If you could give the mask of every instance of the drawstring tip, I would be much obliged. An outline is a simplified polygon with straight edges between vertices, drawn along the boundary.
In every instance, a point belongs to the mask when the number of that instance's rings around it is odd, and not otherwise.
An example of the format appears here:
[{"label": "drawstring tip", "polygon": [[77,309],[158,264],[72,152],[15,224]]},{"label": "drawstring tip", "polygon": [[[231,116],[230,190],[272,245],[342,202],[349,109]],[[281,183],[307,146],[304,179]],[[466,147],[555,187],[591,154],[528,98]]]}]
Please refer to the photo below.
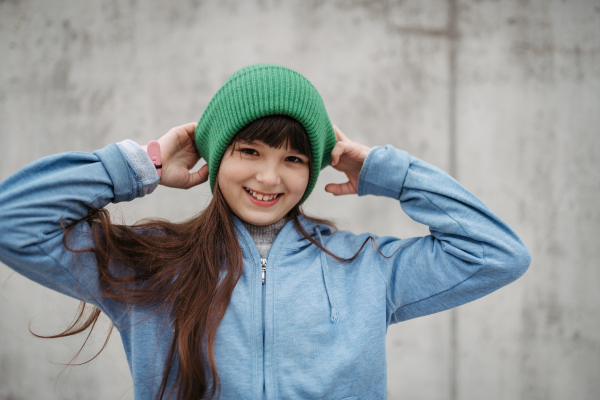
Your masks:
[{"label": "drawstring tip", "polygon": [[[325,287],[327,294],[328,300],[331,307],[331,311],[330,318],[332,324],[337,324],[338,320],[338,311],[335,306],[335,302],[331,290],[329,282],[328,274],[328,270],[325,252],[321,252],[321,265]],[[318,224],[313,229],[322,245],[323,247],[323,242]]]},{"label": "drawstring tip", "polygon": [[338,322],[338,313],[337,308],[333,307],[331,311],[331,321],[334,325],[335,324]]}]

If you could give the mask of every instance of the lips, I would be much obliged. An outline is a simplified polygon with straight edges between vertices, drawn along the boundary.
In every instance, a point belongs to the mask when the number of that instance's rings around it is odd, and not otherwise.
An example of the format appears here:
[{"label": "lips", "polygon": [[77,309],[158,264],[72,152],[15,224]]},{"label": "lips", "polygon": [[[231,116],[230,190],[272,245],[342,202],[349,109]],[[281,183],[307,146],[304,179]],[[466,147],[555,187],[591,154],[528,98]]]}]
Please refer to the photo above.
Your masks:
[{"label": "lips", "polygon": [[281,196],[283,193],[267,193],[253,190],[246,187],[244,187],[244,190],[253,197],[259,200],[260,201],[270,201],[276,198]]},{"label": "lips", "polygon": [[263,192],[257,192],[247,188],[244,188],[246,195],[252,204],[262,207],[270,207],[275,205],[280,200],[284,193],[264,193],[267,197],[272,196],[277,196],[269,200],[260,200],[252,195],[251,191],[255,193],[259,196],[263,196]]}]

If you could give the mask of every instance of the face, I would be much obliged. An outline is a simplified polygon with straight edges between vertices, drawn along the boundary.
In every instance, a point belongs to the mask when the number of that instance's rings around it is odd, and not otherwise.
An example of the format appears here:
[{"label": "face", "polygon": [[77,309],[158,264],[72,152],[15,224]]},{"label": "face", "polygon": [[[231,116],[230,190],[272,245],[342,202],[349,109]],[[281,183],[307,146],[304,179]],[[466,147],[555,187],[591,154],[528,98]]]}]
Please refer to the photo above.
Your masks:
[{"label": "face", "polygon": [[226,201],[234,213],[241,219],[253,225],[266,225],[276,222],[287,214],[302,198],[308,184],[309,176],[309,161],[308,157],[290,148],[273,148],[260,141],[249,142],[243,141],[238,141],[233,150],[233,144],[226,149],[220,164],[217,180],[221,191]]}]

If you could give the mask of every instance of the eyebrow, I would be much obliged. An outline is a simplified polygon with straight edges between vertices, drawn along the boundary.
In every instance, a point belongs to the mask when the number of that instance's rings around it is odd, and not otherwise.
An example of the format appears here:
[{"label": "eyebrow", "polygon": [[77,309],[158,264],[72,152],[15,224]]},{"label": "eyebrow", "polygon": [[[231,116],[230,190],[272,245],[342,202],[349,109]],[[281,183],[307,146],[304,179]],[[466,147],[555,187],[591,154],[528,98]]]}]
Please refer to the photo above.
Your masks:
[{"label": "eyebrow", "polygon": [[238,142],[242,143],[251,144],[255,144],[259,145],[260,144],[256,141],[250,141],[243,139],[238,139]]}]

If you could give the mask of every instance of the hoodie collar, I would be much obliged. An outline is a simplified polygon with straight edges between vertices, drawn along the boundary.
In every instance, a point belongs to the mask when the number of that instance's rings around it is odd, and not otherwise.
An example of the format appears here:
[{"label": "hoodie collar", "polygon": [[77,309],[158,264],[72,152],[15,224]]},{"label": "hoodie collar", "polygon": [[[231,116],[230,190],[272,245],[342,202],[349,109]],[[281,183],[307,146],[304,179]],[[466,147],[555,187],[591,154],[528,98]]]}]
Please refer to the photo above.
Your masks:
[{"label": "hoodie collar", "polygon": [[[330,320],[332,324],[337,324],[339,317],[338,311],[329,276],[329,270],[327,260],[328,255],[320,249],[316,249],[320,252],[321,270],[330,308]],[[332,229],[327,225],[315,223],[300,215],[298,219],[300,223],[307,233],[324,247],[325,247],[322,235],[327,235],[332,233]],[[297,243],[307,239],[295,228],[293,219],[290,219],[279,232],[275,241],[281,236],[286,238],[286,242],[291,243]],[[246,246],[249,246],[253,241],[248,231],[241,220],[236,215],[232,215],[235,229],[237,230],[240,240],[244,241]],[[256,246],[252,246],[256,249],[256,253],[258,253]]]},{"label": "hoodie collar", "polygon": [[[309,220],[302,215],[299,215],[298,220],[307,233],[313,237],[317,234],[315,228],[323,235],[327,235],[332,233],[332,229],[327,225],[319,224]],[[294,223],[293,219],[290,219],[279,232],[278,236],[285,235],[288,242],[293,243],[307,239],[302,234],[295,229]],[[248,232],[241,219],[234,214],[232,214],[235,229],[240,233]],[[251,239],[249,233],[248,234],[248,239]]]}]

